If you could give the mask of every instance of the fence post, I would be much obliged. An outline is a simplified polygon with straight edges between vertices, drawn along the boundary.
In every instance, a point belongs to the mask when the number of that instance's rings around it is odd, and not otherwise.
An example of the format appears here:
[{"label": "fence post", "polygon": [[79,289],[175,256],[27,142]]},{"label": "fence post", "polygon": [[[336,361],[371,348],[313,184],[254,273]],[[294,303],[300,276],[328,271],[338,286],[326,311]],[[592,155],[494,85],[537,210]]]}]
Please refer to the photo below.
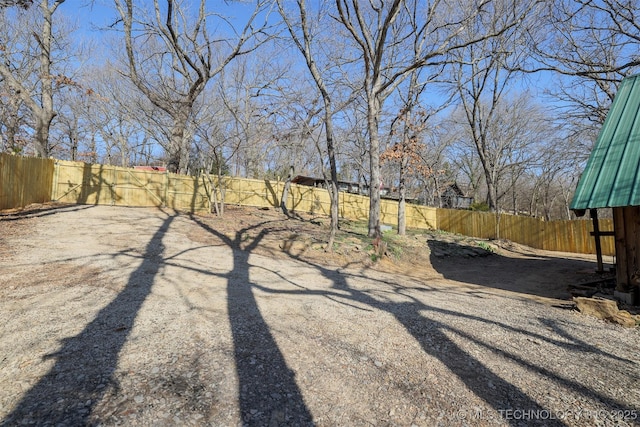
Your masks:
[{"label": "fence post", "polygon": [[[111,197],[111,206],[115,206],[117,197],[116,195],[117,187],[117,171],[115,167],[111,167],[112,172]],[[99,200],[96,200],[96,204],[99,204]],[[100,170],[100,175],[102,175],[102,170]]]},{"label": "fence post", "polygon": [[594,228],[593,235],[595,240],[595,244],[597,261],[597,273],[603,273],[604,271],[603,265],[602,252],[600,238],[601,234],[599,229],[599,225],[597,209],[590,209],[590,215],[592,219],[593,225],[593,230]]},{"label": "fence post", "polygon": [[58,186],[59,180],[59,172],[60,168],[59,161],[55,159],[54,164],[54,174],[51,192],[51,196],[50,197],[52,201],[57,201]]},{"label": "fence post", "polygon": [[163,202],[163,207],[167,207],[168,205],[168,197],[169,177],[169,171],[165,169],[164,184],[163,199],[162,204]]}]

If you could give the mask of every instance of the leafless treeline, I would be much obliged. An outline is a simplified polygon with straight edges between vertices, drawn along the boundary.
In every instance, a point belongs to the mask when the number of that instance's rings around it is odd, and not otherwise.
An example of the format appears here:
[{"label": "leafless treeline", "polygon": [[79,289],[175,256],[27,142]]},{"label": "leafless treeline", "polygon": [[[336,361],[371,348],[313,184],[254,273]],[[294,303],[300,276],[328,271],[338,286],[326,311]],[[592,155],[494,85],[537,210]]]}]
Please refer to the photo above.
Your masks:
[{"label": "leafless treeline", "polygon": [[[498,0],[367,1],[349,0],[263,0],[225,4],[196,0],[106,1],[112,21],[90,32],[76,22],[77,1],[0,1],[0,151],[122,165],[161,164],[178,173],[208,172],[258,178],[286,178],[292,165],[296,173],[325,178],[337,201],[337,181],[356,181],[368,186],[371,198],[369,235],[378,233],[380,187],[389,187],[402,205],[406,199],[439,206],[441,193],[453,182],[488,208],[554,218],[568,217],[567,207],[578,176],[622,77],[638,71],[640,3],[634,0],[557,0],[553,2]],[[103,8],[88,0],[81,6],[100,12]]]}]

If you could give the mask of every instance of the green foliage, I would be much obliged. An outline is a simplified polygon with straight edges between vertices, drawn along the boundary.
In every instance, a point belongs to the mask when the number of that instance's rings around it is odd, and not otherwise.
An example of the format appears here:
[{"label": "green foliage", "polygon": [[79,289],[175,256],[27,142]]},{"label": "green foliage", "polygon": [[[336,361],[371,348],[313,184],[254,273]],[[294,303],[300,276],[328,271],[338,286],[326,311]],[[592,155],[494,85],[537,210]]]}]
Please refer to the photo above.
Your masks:
[{"label": "green foliage", "polygon": [[[368,222],[360,220],[342,220],[340,230],[347,233],[349,242],[359,242],[358,245],[362,247],[364,252],[367,253],[372,262],[376,262],[382,258],[379,250],[374,244],[374,239],[368,236]],[[401,258],[404,252],[403,243],[407,236],[400,236],[396,234],[397,230],[392,229],[382,233],[380,241],[386,243],[386,248],[385,253],[389,254],[397,259]],[[340,236],[336,236],[337,241],[340,241]],[[423,229],[415,232],[418,234]],[[347,241],[344,238],[342,242]]]},{"label": "green foliage", "polygon": [[401,246],[395,245],[388,245],[387,248],[388,251],[394,258],[399,259],[403,254],[403,249]]},{"label": "green foliage", "polygon": [[491,210],[490,209],[489,205],[485,202],[475,202],[471,204],[470,209],[473,211],[487,212]]},{"label": "green foliage", "polygon": [[215,175],[217,175],[219,170],[221,171],[220,175],[226,176],[230,175],[230,168],[228,164],[227,163],[226,159],[221,159],[223,160],[214,160],[211,169],[209,173]]},{"label": "green foliage", "polygon": [[489,252],[494,253],[495,251],[493,247],[486,242],[482,241],[477,242],[477,244],[479,247]]}]

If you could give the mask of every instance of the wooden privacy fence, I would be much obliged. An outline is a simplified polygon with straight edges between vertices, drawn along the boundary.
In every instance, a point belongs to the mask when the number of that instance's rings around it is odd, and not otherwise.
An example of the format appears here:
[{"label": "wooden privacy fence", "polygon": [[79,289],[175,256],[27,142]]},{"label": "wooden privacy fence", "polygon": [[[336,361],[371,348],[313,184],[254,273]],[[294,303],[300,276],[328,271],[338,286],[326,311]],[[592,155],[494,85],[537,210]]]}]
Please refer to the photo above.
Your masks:
[{"label": "wooden privacy fence", "polygon": [[53,175],[52,200],[69,203],[141,207],[164,206],[180,210],[195,212],[208,210],[209,206],[208,199],[203,180],[195,177],[95,164],[91,164],[58,160]]},{"label": "wooden privacy fence", "polygon": [[[0,154],[0,209],[15,208],[38,202],[55,201],[82,204],[100,204],[124,206],[163,206],[191,212],[210,211],[211,182],[206,176],[195,177],[152,171],[58,160],[26,158]],[[581,253],[595,253],[594,241],[590,234],[592,227],[591,221],[544,221],[527,217],[436,208],[406,204],[407,227],[422,229],[437,229],[479,238],[502,238],[540,249]],[[261,207],[279,207],[285,182],[224,177],[221,187],[225,188],[225,204]],[[329,215],[330,209],[329,193],[324,189],[293,184],[286,204],[290,211],[308,212],[314,214]],[[362,221],[368,218],[369,197],[341,192],[339,211],[340,217]],[[381,221],[386,224],[397,226],[397,201],[381,200]],[[614,238],[602,237],[603,255],[614,255]],[[612,220],[603,219],[600,230],[613,230]],[[213,177],[211,181],[218,187],[217,178]]]},{"label": "wooden privacy fence", "polygon": [[[536,218],[502,214],[445,209],[437,209],[437,216],[438,229],[473,237],[492,239],[506,239],[538,249],[567,252],[596,254],[595,241],[590,234],[593,229],[592,222],[587,220],[544,221]],[[602,251],[603,255],[615,255],[614,236],[601,237]],[[613,230],[613,221],[609,219],[599,219],[600,230]]]},{"label": "wooden privacy fence", "polygon": [[[69,203],[90,204],[100,204],[124,206],[166,206],[171,208],[193,212],[210,211],[209,195],[213,189],[208,178],[204,176],[195,177],[112,166],[98,165],[58,160],[55,165],[52,188],[52,200]],[[223,177],[222,186],[225,190],[225,203],[229,204],[260,207],[280,207],[280,199],[284,189],[284,182]],[[308,212],[314,214],[330,215],[330,200],[328,192],[323,189],[292,184],[286,206],[292,211]],[[368,219],[369,198],[343,192],[340,198],[339,215],[345,218],[356,219]],[[418,228],[436,228],[436,209],[422,206],[407,206],[407,226]],[[397,225],[397,202],[382,200],[381,219],[384,223]],[[218,186],[217,176],[210,178],[214,186]]]},{"label": "wooden privacy fence", "polygon": [[41,203],[50,201],[52,180],[54,169],[54,160],[50,159],[34,158],[24,157],[7,154],[0,154],[0,209],[9,209],[23,207],[32,203]]},{"label": "wooden privacy fence", "polygon": [[[287,206],[290,210],[330,215],[330,196],[326,189],[297,185],[292,185]],[[348,193],[340,193],[339,204],[339,215],[343,218],[358,220],[367,220],[369,213],[369,197]],[[407,205],[406,212],[406,219],[407,227],[422,229],[435,229],[437,224],[436,209],[431,207],[412,205]],[[398,205],[396,201],[382,199],[381,204],[381,223],[397,226],[397,219]],[[284,186],[283,182],[277,182],[278,190],[274,193],[281,196]]]}]

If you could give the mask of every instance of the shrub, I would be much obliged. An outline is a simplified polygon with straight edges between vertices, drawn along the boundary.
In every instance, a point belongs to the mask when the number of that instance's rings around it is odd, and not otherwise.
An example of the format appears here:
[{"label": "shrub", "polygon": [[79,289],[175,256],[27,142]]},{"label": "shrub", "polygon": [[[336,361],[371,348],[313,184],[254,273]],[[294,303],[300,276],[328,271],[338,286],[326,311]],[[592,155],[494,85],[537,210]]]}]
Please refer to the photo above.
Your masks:
[{"label": "shrub", "polygon": [[475,202],[470,205],[470,209],[473,211],[477,211],[486,212],[490,211],[490,209],[489,205],[485,202]]}]

